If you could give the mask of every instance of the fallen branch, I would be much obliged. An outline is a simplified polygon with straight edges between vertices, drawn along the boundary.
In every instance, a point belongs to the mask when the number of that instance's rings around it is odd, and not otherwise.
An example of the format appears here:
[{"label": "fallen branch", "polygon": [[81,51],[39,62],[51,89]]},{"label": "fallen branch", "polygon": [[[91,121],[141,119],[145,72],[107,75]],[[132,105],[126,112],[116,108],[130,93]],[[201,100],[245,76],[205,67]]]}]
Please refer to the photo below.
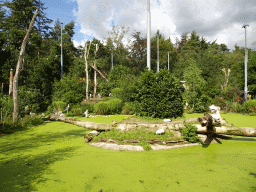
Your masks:
[{"label": "fallen branch", "polygon": [[109,82],[107,78],[101,73],[101,71],[96,68],[91,64],[89,64],[92,68],[98,72],[107,82]]}]

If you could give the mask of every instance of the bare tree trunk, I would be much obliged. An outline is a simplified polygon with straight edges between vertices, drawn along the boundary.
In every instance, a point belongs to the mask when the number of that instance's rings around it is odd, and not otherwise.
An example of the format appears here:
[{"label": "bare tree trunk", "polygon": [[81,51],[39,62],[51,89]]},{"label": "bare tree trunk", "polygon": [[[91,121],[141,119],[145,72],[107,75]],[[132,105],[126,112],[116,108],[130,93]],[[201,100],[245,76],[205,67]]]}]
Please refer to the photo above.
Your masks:
[{"label": "bare tree trunk", "polygon": [[32,29],[35,18],[37,16],[39,8],[37,8],[36,12],[34,14],[32,19],[28,31],[27,29],[27,33],[22,43],[20,52],[19,57],[16,68],[16,70],[13,81],[13,100],[14,104],[13,115],[13,122],[15,123],[18,119],[19,112],[18,107],[19,109],[18,102],[18,81],[21,64],[22,64],[23,56],[25,52],[26,42],[27,44],[30,34],[30,33]]},{"label": "bare tree trunk", "polygon": [[[96,97],[97,89],[97,74],[96,70],[94,70],[94,93],[93,97],[95,98]],[[94,64],[95,69],[96,67],[96,64]],[[96,63],[95,61],[94,63]]]},{"label": "bare tree trunk", "polygon": [[88,59],[91,43],[90,41],[89,47],[87,50],[87,42],[85,45],[85,56],[84,54],[85,60],[85,64],[86,78],[86,100],[88,100],[89,90],[89,81],[88,66]]},{"label": "bare tree trunk", "polygon": [[[96,97],[97,89],[97,74],[96,70],[95,70],[94,71],[94,93],[93,97],[95,98]],[[96,44],[96,48],[94,54],[95,54],[94,63],[94,69],[95,69],[97,68],[96,63],[96,57],[98,49],[98,44]]]},{"label": "bare tree trunk", "polygon": [[13,69],[11,69],[10,72],[10,78],[9,82],[10,80],[9,85],[9,95],[11,96],[13,92]]}]

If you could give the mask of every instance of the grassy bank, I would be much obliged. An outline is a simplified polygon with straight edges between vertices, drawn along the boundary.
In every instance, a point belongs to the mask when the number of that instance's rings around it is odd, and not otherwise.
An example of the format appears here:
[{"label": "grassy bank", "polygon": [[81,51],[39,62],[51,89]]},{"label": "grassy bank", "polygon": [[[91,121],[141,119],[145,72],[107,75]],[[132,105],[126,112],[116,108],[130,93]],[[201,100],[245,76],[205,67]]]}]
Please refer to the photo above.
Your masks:
[{"label": "grassy bank", "polygon": [[256,138],[248,138],[238,137],[233,140],[221,141],[222,143],[212,144],[205,148],[200,146],[163,151],[140,152],[118,151],[112,151],[91,147],[83,142],[83,135],[88,132],[85,128],[61,122],[51,122],[42,126],[0,137],[0,166],[1,170],[0,179],[0,191],[10,192],[19,191],[101,191],[148,191],[217,191],[252,191],[256,189],[256,154],[255,150],[256,142]]},{"label": "grassy bank", "polygon": [[97,123],[110,124],[114,122],[114,121],[117,122],[121,121],[128,118],[130,116],[126,115],[109,115],[107,116],[98,116],[86,118],[87,117],[73,117],[76,119],[84,121],[92,122]]}]

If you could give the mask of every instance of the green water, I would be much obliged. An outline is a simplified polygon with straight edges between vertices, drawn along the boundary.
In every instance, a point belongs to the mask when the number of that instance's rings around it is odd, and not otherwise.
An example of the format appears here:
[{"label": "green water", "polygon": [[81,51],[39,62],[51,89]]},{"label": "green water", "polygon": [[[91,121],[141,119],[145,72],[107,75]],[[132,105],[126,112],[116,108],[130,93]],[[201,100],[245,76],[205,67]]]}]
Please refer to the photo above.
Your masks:
[{"label": "green water", "polygon": [[232,124],[236,127],[252,127],[256,128],[256,116],[251,116],[245,115],[234,113],[228,113],[226,114],[221,114],[221,117],[226,120],[227,123]]},{"label": "green water", "polygon": [[222,140],[221,144],[217,143],[206,146],[199,146],[162,151],[141,152],[121,151],[112,151],[91,147],[83,142],[83,135],[88,131],[81,127],[60,122],[50,122],[45,125],[37,127],[21,132],[17,132],[13,134],[0,137],[0,191],[8,192],[21,191],[71,191],[82,192],[93,191],[114,191],[118,192],[123,191],[140,191],[151,192],[164,191],[168,192],[173,191],[226,191],[256,191],[256,138],[248,138],[238,137],[231,140]]}]

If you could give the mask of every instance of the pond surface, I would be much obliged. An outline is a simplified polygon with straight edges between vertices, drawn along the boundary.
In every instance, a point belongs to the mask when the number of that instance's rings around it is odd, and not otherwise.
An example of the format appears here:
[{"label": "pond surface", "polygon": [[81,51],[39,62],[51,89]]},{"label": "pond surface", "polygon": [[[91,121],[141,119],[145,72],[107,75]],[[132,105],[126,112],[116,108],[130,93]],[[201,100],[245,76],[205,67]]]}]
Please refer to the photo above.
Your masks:
[{"label": "pond surface", "polygon": [[41,126],[36,127],[28,130],[0,137],[0,191],[10,192],[19,191],[100,191],[145,191],[149,192],[162,191],[231,191],[256,191],[256,138],[236,137],[230,140],[221,140],[221,143],[216,143],[205,146],[199,146],[162,151],[137,152],[127,151],[111,151],[93,147],[86,144],[83,140],[83,136],[89,131],[85,128],[61,122],[51,122]]}]

